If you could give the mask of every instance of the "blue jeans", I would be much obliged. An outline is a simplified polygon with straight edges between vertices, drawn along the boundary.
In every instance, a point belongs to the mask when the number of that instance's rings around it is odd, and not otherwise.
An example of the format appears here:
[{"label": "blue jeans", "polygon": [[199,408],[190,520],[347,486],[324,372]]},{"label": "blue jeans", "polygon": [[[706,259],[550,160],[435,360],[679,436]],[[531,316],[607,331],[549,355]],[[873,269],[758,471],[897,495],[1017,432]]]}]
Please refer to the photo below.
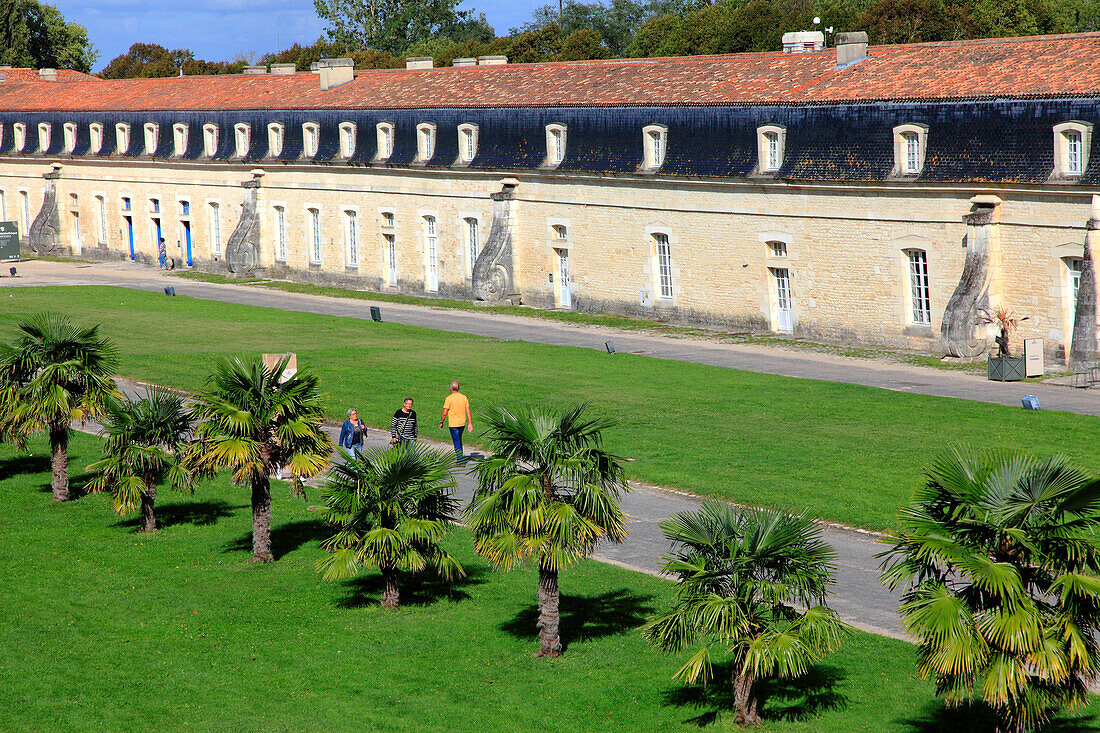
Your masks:
[{"label": "blue jeans", "polygon": [[460,465],[464,463],[464,458],[462,440],[462,433],[466,426],[461,426],[459,427],[449,427],[454,449]]}]

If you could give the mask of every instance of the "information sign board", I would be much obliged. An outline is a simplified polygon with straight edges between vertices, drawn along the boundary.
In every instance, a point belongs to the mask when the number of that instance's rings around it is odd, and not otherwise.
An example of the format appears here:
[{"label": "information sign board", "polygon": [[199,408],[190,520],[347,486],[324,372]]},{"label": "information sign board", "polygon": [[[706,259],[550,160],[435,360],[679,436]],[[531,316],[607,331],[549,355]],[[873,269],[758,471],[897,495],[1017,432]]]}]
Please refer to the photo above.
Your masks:
[{"label": "information sign board", "polygon": [[16,260],[20,258],[20,252],[18,223],[13,221],[0,222],[0,261]]}]

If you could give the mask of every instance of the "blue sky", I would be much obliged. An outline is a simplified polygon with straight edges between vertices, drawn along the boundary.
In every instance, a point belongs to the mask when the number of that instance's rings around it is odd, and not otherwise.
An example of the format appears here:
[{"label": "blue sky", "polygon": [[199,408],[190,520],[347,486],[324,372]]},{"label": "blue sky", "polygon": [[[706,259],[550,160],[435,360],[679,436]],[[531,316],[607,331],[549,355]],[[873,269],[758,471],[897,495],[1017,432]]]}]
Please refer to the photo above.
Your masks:
[{"label": "blue sky", "polygon": [[[208,60],[225,60],[241,53],[261,53],[298,42],[310,44],[322,33],[322,24],[315,14],[312,0],[185,0],[167,3],[147,0],[45,0],[49,4],[54,4],[70,22],[77,22],[88,28],[90,39],[100,53],[95,68],[100,69],[114,57],[125,52],[135,42],[157,43],[169,48],[189,48],[200,58]],[[499,35],[528,20],[533,9],[547,0],[463,0],[459,9],[483,11]]]}]

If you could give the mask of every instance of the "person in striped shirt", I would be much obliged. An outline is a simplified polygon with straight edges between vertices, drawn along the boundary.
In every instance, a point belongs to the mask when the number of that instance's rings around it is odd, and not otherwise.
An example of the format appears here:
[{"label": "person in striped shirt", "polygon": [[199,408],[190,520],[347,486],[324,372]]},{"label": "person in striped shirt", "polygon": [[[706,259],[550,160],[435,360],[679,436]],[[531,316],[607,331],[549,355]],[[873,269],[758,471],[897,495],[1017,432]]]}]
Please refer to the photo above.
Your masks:
[{"label": "person in striped shirt", "polygon": [[413,408],[413,398],[406,398],[401,409],[397,410],[391,420],[391,444],[414,442],[417,438],[417,421],[416,414]]}]

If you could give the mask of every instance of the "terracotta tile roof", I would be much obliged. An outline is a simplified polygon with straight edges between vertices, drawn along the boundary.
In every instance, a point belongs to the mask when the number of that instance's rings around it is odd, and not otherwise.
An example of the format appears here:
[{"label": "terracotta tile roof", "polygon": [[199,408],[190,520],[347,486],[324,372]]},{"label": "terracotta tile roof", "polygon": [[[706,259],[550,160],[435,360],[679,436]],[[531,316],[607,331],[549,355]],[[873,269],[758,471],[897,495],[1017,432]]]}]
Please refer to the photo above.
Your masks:
[{"label": "terracotta tile roof", "polygon": [[844,69],[835,69],[835,50],[795,55],[774,53],[449,68],[356,72],[353,81],[323,92],[315,75],[174,77],[159,79],[72,81],[60,89],[45,82],[0,84],[0,111],[177,111],[275,109],[364,109],[740,105],[840,103],[844,102],[1083,97],[1100,97],[1100,32],[1069,35],[870,47],[867,58]]},{"label": "terracotta tile roof", "polygon": [[[2,83],[24,83],[41,81],[38,69],[22,68],[0,68],[0,73],[4,78]],[[58,69],[57,74],[57,81],[69,82],[78,81],[99,81],[98,77],[68,69]]]}]

